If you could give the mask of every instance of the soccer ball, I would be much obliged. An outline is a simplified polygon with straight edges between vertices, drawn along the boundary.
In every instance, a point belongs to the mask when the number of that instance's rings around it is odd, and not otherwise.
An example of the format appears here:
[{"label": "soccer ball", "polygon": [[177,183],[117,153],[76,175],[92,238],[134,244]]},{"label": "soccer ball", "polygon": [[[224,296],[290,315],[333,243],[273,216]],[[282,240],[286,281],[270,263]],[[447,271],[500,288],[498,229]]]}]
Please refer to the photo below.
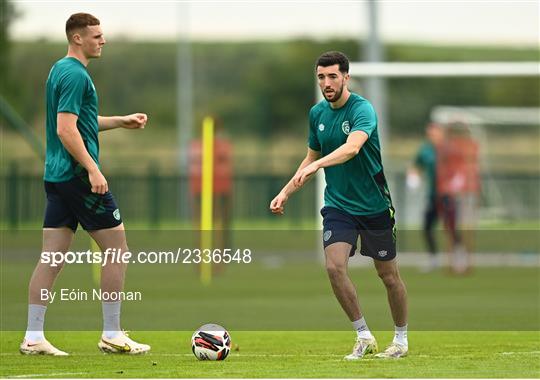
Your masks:
[{"label": "soccer ball", "polygon": [[231,346],[231,339],[229,334],[222,326],[215,324],[205,324],[195,331],[192,337],[192,350],[195,356],[200,360],[224,360],[229,354]]}]

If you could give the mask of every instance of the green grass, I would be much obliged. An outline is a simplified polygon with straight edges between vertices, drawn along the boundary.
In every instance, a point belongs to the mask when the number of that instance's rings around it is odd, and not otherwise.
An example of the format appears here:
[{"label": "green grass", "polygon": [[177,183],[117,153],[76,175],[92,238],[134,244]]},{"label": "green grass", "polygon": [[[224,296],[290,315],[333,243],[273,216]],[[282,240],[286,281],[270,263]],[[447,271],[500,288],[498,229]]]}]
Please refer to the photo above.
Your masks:
[{"label": "green grass", "polygon": [[[333,294],[324,268],[318,263],[294,262],[292,257],[276,257],[271,266],[256,264],[229,264],[221,275],[215,277],[210,287],[201,285],[195,265],[133,265],[128,268],[125,290],[142,292],[142,301],[126,301],[123,305],[124,328],[136,330],[186,331],[193,330],[205,322],[217,322],[234,331],[347,331],[350,327]],[[472,275],[464,277],[450,277],[441,272],[421,275],[416,268],[402,268],[401,273],[407,287],[409,298],[409,324],[412,329],[422,331],[529,331],[540,330],[540,268],[478,268]],[[16,331],[24,329],[26,321],[26,289],[34,264],[10,263],[4,261],[1,270],[1,303],[0,318],[1,330]],[[373,268],[350,268],[350,275],[357,287],[359,299],[372,329],[384,331],[393,326],[388,309],[385,289]],[[77,301],[61,301],[57,298],[47,311],[47,329],[52,330],[66,330],[93,331],[100,328],[100,304],[98,300]],[[78,289],[89,292],[98,286],[92,282],[91,266],[73,264],[65,268],[55,285],[55,289]]]},{"label": "green grass", "polygon": [[[423,275],[415,268],[402,268],[401,273],[406,283],[409,297],[410,356],[398,361],[365,360],[353,363],[343,362],[342,357],[352,349],[353,336],[348,322],[333,295],[323,266],[316,258],[316,252],[255,252],[252,264],[228,264],[209,286],[201,286],[195,266],[185,264],[129,265],[125,290],[142,291],[143,301],[123,303],[123,327],[135,330],[131,337],[153,345],[152,353],[141,357],[122,357],[102,355],[97,351],[101,314],[99,301],[61,301],[50,305],[47,315],[48,338],[60,348],[72,353],[71,358],[24,357],[17,353],[26,323],[26,289],[38,252],[13,248],[3,252],[0,270],[0,376],[133,378],[138,377],[199,377],[203,378],[238,377],[316,378],[321,377],[432,377],[461,378],[540,377],[540,268],[478,268],[468,277],[447,276],[443,271]],[[372,267],[360,268],[352,267],[349,274],[357,286],[359,298],[369,323],[382,348],[390,342],[392,325],[384,288]],[[224,362],[198,362],[190,351],[190,337],[193,330],[207,322],[221,323],[230,330],[233,340],[240,347]],[[91,266],[73,264],[66,266],[54,287],[87,290],[94,288]],[[164,238],[155,236],[156,243],[163,244]],[[147,239],[140,235],[141,245]]]},{"label": "green grass", "polygon": [[[277,251],[289,254],[291,252],[319,252],[321,248],[322,233],[320,227],[316,227],[307,220],[292,224],[288,220],[275,218],[273,224],[267,224],[263,221],[252,220],[250,228],[246,228],[248,224],[236,225],[233,231],[214,230],[214,237],[217,246],[228,244],[228,248],[248,248],[264,253]],[[538,221],[526,223],[524,220],[519,226],[508,225],[497,225],[497,227],[481,227],[476,231],[466,234],[475,236],[475,253],[525,253],[536,254],[540,253],[540,243]],[[136,225],[129,224],[126,233],[130,249],[134,251],[143,250],[176,250],[180,247],[185,248],[189,247],[193,248],[200,245],[201,232],[190,225],[164,225],[160,228],[149,230]],[[16,231],[0,230],[0,236],[3,240],[7,255],[14,249],[34,252],[42,243],[42,229],[35,227]],[[397,248],[399,253],[410,252],[426,252],[422,229],[398,228],[397,235]],[[75,236],[71,250],[88,250],[90,238],[84,231],[79,231]],[[444,250],[446,246],[447,236],[441,228],[435,232],[440,246]],[[228,243],[221,243],[225,236],[229,237]]]},{"label": "green grass", "polygon": [[[187,377],[208,378],[232,377],[239,378],[371,378],[375,377],[424,378],[532,378],[540,376],[540,332],[410,332],[410,353],[408,357],[397,360],[382,360],[369,357],[357,362],[345,362],[342,357],[352,349],[353,332],[233,332],[233,344],[240,346],[223,362],[199,362],[190,351],[190,332],[134,332],[133,337],[152,345],[152,353],[137,357],[106,355],[100,353],[96,346],[99,333],[91,332],[49,333],[49,340],[71,353],[70,357],[21,356],[17,351],[22,334],[18,332],[2,332],[1,363],[0,377],[42,377],[155,378]],[[376,336],[382,349],[391,339],[391,332],[377,332]]]}]

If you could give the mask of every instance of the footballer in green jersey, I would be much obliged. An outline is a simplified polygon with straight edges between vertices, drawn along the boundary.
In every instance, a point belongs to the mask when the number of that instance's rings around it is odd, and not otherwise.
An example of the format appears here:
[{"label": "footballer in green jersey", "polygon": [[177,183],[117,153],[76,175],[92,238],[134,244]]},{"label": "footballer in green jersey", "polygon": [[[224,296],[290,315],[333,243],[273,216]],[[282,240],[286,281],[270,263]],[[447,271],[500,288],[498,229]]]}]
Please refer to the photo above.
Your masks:
[{"label": "footballer in green jersey", "polygon": [[442,127],[435,123],[429,123],[426,128],[426,139],[419,149],[415,157],[413,166],[409,168],[407,175],[407,182],[409,187],[416,188],[420,177],[418,172],[422,173],[426,183],[427,191],[426,205],[423,216],[423,233],[427,248],[430,254],[429,264],[424,269],[424,271],[430,271],[435,269],[440,266],[437,254],[438,250],[436,241],[435,230],[438,218],[439,198],[437,194],[437,175],[436,171],[437,165],[437,148],[441,143],[444,137],[444,133]]},{"label": "footballer in green jersey", "polygon": [[[86,67],[91,59],[99,58],[106,42],[98,19],[88,13],[79,13],[71,15],[65,24],[68,46],[67,56],[55,63],[49,74],[46,87],[47,107],[46,131],[47,145],[44,181],[47,202],[43,227],[43,253],[64,253],[68,251],[79,223],[87,231],[103,252],[115,251],[120,256],[114,261],[105,259],[101,272],[101,292],[117,294],[123,290],[126,265],[123,254],[129,252],[122,220],[114,198],[109,191],[107,181],[101,172],[98,159],[99,151],[98,132],[117,128],[138,129],[146,126],[147,114],[139,113],[123,116],[102,117],[98,115],[98,99],[95,87]],[[30,280],[27,331],[19,349],[22,354],[42,354],[58,356],[69,355],[46,340],[44,332],[44,323],[49,297],[43,297],[44,291],[49,294],[64,263],[51,265],[49,260],[39,260]],[[140,354],[151,350],[149,345],[138,343],[129,338],[120,327],[121,302],[103,302],[103,333],[97,345],[100,350],[107,353]]]},{"label": "footballer in green jersey", "polygon": [[[370,354],[383,358],[395,358],[406,356],[408,352],[407,327],[407,299],[405,286],[399,274],[396,258],[396,245],[394,225],[394,211],[382,164],[376,112],[370,102],[358,94],[351,93],[347,86],[349,78],[349,60],[343,53],[333,51],[322,54],[315,65],[318,84],[325,99],[312,108],[309,114],[309,133],[307,154],[293,177],[270,203],[270,209],[274,214],[282,215],[290,195],[299,189],[320,169],[324,169],[326,184],[324,199],[325,205],[321,211],[323,218],[323,244],[325,252],[327,272],[335,295],[350,320],[358,337],[351,353],[344,359],[357,360]],[[374,265],[387,290],[390,307],[395,326],[395,335],[391,344],[382,352],[377,354],[377,343],[370,331],[360,308],[354,285],[349,277],[347,269],[349,259],[356,250],[358,237],[360,237],[360,254],[373,258]]]}]

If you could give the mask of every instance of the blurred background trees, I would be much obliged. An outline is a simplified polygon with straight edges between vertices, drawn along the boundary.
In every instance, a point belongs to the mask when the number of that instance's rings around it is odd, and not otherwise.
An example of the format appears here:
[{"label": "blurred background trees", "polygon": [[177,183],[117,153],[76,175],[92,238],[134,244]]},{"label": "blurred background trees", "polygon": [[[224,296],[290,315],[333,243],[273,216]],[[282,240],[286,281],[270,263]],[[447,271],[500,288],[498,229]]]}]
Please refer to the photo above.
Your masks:
[{"label": "blurred background trees", "polygon": [[[293,40],[276,42],[237,42],[193,43],[195,128],[207,113],[220,116],[224,126],[236,135],[275,136],[283,134],[305,136],[308,109],[315,103],[314,62],[320,53],[329,50],[342,50],[356,61],[357,40],[334,40],[322,42],[307,40]],[[95,82],[100,98],[100,111],[104,114],[133,112],[140,109],[149,113],[152,123],[161,129],[175,129],[177,113],[183,110],[176,110],[176,66],[177,48],[174,43],[143,43],[115,40],[108,43],[99,62],[91,62],[88,68]],[[393,79],[388,82],[389,112],[389,128],[393,135],[416,135],[421,133],[432,106],[443,104],[453,105],[538,106],[540,100],[538,81],[527,78],[498,79],[496,87],[489,78],[462,78],[440,79],[436,81],[416,78]],[[43,129],[44,97],[44,84],[51,65],[66,53],[65,44],[43,41],[36,42],[19,42],[12,44],[9,55],[2,53],[2,63],[10,76],[3,75],[2,94],[35,130]],[[539,52],[533,49],[478,48],[464,47],[439,47],[423,45],[386,45],[385,53],[389,61],[427,62],[432,61],[489,61],[536,60]],[[7,43],[3,37],[2,44]]]}]

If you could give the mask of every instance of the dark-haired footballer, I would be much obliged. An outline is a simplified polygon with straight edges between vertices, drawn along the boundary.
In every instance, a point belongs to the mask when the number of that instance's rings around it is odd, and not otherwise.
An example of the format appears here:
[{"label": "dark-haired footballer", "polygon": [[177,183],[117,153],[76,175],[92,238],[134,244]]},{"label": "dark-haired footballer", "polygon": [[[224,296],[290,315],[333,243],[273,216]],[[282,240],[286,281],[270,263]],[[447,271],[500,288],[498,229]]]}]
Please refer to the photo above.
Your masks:
[{"label": "dark-haired footballer", "polygon": [[319,87],[325,99],[311,108],[309,115],[309,134],[307,154],[293,177],[270,203],[270,208],[273,213],[280,215],[284,213],[284,207],[290,195],[303,186],[319,169],[324,168],[326,183],[322,213],[323,219],[323,243],[326,259],[326,268],[334,293],[357,333],[357,338],[352,353],[346,356],[346,360],[357,360],[368,354],[377,353],[377,343],[368,326],[360,308],[355,288],[347,272],[349,258],[355,254],[359,235],[361,240],[360,253],[373,258],[374,265],[387,290],[389,304],[395,327],[395,335],[392,343],[382,352],[375,356],[381,358],[398,358],[408,354],[407,327],[407,303],[406,288],[399,274],[396,258],[396,244],[394,210],[383,170],[377,126],[377,116],[370,102],[359,95],[349,91],[347,85],[349,78],[349,59],[341,52],[326,52],[319,57],[315,66]]}]

